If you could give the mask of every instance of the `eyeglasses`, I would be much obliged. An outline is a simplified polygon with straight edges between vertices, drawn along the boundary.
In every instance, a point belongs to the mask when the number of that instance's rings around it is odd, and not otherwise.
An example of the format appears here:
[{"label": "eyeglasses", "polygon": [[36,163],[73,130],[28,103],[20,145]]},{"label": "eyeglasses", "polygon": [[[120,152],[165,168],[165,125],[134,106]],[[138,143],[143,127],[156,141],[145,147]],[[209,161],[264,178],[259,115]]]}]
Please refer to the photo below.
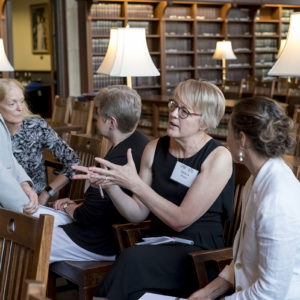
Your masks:
[{"label": "eyeglasses", "polygon": [[179,106],[175,100],[174,99],[170,99],[168,102],[168,108],[170,112],[176,111],[175,110],[177,107],[178,109],[178,114],[179,118],[184,119],[188,117],[193,115],[198,116],[203,116],[200,114],[196,113],[192,113],[186,108],[182,106]]}]

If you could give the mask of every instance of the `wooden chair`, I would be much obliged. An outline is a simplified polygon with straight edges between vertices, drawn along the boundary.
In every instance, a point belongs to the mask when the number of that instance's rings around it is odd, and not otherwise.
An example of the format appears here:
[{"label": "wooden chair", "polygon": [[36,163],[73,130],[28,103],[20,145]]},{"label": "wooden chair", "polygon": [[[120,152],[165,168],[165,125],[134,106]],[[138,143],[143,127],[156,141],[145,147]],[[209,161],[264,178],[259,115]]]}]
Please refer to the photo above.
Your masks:
[{"label": "wooden chair", "polygon": [[82,126],[82,130],[78,131],[78,133],[83,133],[87,135],[90,135],[92,131],[93,112],[94,106],[94,101],[81,101],[75,100],[73,106],[70,122],[73,125],[80,125]]},{"label": "wooden chair", "polygon": [[[48,286],[48,292],[50,297],[55,299],[56,295],[55,278],[58,276],[64,278],[78,286],[79,294],[79,299],[92,299],[97,287],[110,268],[113,262],[109,261],[97,261],[93,262],[89,261],[63,261],[61,262],[57,262],[50,265],[50,276]],[[84,166],[90,166],[95,164],[94,157],[104,157],[106,153],[111,145],[109,141],[104,137],[94,138],[83,135],[78,135],[72,134],[70,137],[69,145],[75,150]],[[79,180],[72,180],[66,189],[68,192],[68,197],[75,200],[84,199],[85,181]]]},{"label": "wooden chair", "polygon": [[226,99],[240,99],[242,96],[242,90],[245,80],[243,79],[240,81],[234,81],[226,80],[223,87],[222,88],[223,93]]},{"label": "wooden chair", "polygon": [[72,110],[73,102],[73,98],[71,97],[63,98],[57,95],[56,94],[54,101],[52,116],[51,121],[52,122],[58,123],[65,124],[69,123]]},{"label": "wooden chair", "polygon": [[288,105],[288,107],[287,112],[290,117],[293,117],[295,109],[295,107],[300,106],[300,83],[295,83],[291,84],[287,92],[287,95],[286,102]]},{"label": "wooden chair", "polygon": [[47,283],[52,234],[54,217],[49,215],[42,215],[38,218],[0,208],[0,213],[0,299],[17,300],[21,299],[23,293],[23,283],[25,279],[38,280],[45,284]]},{"label": "wooden chair", "polygon": [[[108,150],[111,145],[109,141],[105,137],[101,136],[97,138],[89,137],[82,135],[71,134],[69,141],[70,147],[74,149],[79,157],[80,161],[83,166],[91,166],[96,164],[95,157],[104,157]],[[81,180],[72,180],[69,185],[67,189],[69,190],[68,197],[71,199],[83,199],[84,197],[85,185],[85,181]]]},{"label": "wooden chair", "polygon": [[255,82],[254,92],[253,90],[253,96],[263,96],[271,98],[273,98],[275,87],[275,80],[271,80],[265,81],[261,79],[260,79]]},{"label": "wooden chair", "polygon": [[21,300],[50,300],[50,298],[47,298],[46,295],[46,288],[45,284],[39,281],[35,280],[30,280],[26,279],[23,285],[25,287],[23,288],[24,292]]},{"label": "wooden chair", "polygon": [[250,175],[249,171],[244,165],[240,164],[235,164],[236,172],[235,186],[234,207],[234,220],[226,222],[224,229],[224,236],[225,246],[228,248],[213,250],[203,250],[194,252],[190,254],[194,262],[195,267],[200,288],[205,286],[209,281],[209,276],[210,276],[206,267],[206,262],[213,262],[217,268],[217,272],[221,271],[225,264],[229,262],[232,258],[232,248],[234,237],[236,233],[239,226],[240,221],[241,205],[241,194],[248,179]]},{"label": "wooden chair", "polygon": [[[55,299],[56,293],[55,280],[56,275],[64,278],[78,286],[79,300],[91,300],[95,294],[96,290],[100,283],[108,272],[113,264],[113,261],[63,261],[61,262],[57,262],[50,265],[50,273],[48,285],[48,294],[50,297]],[[139,225],[135,225],[130,223],[113,225],[115,235],[120,251],[129,246],[133,245],[132,241],[126,239],[125,234],[126,234],[125,230],[128,229],[138,228],[138,230],[148,228],[150,223],[146,221]]]},{"label": "wooden chair", "polygon": [[293,119],[294,125],[293,133],[295,137],[296,143],[295,147],[292,153],[291,154],[298,157],[300,156],[300,107],[297,107],[297,105],[294,109]]},{"label": "wooden chair", "polygon": [[298,180],[300,181],[300,166],[294,167],[294,170],[293,170]]},{"label": "wooden chair", "polygon": [[254,93],[255,83],[256,85],[256,79],[251,76],[248,76],[247,78],[243,80],[242,87],[242,97],[252,97]]}]

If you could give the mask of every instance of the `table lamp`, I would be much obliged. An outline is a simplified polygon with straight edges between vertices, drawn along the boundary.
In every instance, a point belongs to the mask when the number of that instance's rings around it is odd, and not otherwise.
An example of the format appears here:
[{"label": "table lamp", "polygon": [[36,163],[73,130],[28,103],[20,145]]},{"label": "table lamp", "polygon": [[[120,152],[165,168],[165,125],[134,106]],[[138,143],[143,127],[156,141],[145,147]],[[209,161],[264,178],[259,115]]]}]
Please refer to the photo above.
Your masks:
[{"label": "table lamp", "polygon": [[124,28],[112,28],[110,31],[110,38],[108,48],[106,54],[102,63],[96,72],[114,76],[127,77],[127,85],[132,88],[131,76],[159,76],[160,74],[153,62],[149,53],[146,41],[145,28],[130,28],[128,27]]},{"label": "table lamp", "polygon": [[3,72],[14,71],[14,70],[7,58],[4,48],[3,40],[4,39],[0,38],[0,72]]},{"label": "table lamp", "polygon": [[236,57],[232,49],[232,45],[230,41],[218,41],[216,44],[216,48],[215,52],[213,56],[213,59],[218,59],[222,60],[222,86],[224,87],[226,79],[226,60],[231,59],[236,59]]},{"label": "table lamp", "polygon": [[300,76],[300,54],[299,56],[300,50],[300,13],[294,13],[291,15],[291,19],[287,37],[286,43],[282,51],[277,60],[271,69],[267,75],[274,76],[296,77]]},{"label": "table lamp", "polygon": [[276,58],[279,58],[280,54],[281,56],[282,51],[285,46],[286,42],[286,39],[282,39],[280,43],[280,46],[278,52],[276,56]]}]

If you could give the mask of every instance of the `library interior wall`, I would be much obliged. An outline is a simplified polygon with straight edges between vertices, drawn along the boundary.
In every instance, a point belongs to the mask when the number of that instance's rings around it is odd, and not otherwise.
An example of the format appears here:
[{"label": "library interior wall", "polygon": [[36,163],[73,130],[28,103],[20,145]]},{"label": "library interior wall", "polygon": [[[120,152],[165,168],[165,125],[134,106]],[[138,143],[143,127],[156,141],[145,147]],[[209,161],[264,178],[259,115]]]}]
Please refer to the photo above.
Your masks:
[{"label": "library interior wall", "polygon": [[13,44],[14,66],[15,70],[46,71],[51,71],[51,55],[39,54],[33,54],[32,51],[31,28],[30,11],[30,5],[37,4],[45,3],[49,3],[48,1],[38,0],[12,0],[12,24],[13,40]]},{"label": "library interior wall", "polygon": [[69,92],[70,96],[77,96],[81,94],[80,77],[79,52],[79,42],[78,35],[79,37],[78,28],[78,23],[86,21],[84,20],[78,20],[77,1],[75,0],[66,0],[66,9],[67,31],[68,57],[68,62],[69,84]]}]

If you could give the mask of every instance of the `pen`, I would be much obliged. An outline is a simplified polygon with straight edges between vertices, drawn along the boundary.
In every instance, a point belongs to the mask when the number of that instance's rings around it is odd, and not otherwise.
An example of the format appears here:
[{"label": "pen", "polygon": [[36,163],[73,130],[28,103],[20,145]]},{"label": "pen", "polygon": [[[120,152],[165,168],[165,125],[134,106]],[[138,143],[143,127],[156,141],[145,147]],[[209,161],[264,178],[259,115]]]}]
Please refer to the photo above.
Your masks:
[{"label": "pen", "polygon": [[104,199],[104,195],[101,185],[99,185],[99,191],[102,199]]},{"label": "pen", "polygon": [[[103,190],[100,184],[99,186],[99,190],[101,198],[104,199],[104,195]],[[96,167],[96,165],[91,166],[94,167]]]}]

